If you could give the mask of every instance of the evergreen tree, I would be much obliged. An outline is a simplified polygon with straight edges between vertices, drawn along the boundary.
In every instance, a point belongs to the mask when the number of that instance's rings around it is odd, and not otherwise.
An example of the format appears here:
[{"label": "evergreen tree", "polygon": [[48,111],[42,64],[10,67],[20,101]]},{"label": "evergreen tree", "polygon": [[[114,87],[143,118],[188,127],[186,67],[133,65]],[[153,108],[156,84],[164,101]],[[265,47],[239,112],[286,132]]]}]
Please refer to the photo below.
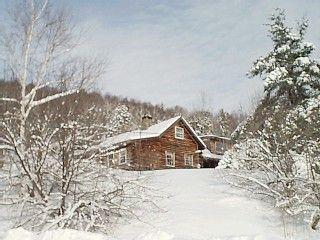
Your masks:
[{"label": "evergreen tree", "polygon": [[219,133],[219,135],[226,137],[229,137],[231,135],[232,131],[232,116],[227,112],[222,109],[221,109],[218,114]]},{"label": "evergreen tree", "polygon": [[313,44],[304,41],[305,34],[308,26],[308,21],[304,20],[298,25],[297,32],[294,32],[293,29],[285,25],[285,16],[284,11],[279,9],[270,18],[271,22],[268,24],[270,36],[273,42],[273,49],[264,57],[259,58],[254,64],[254,66],[250,72],[250,76],[254,76],[261,75],[264,81],[265,98],[276,98],[295,105],[301,100],[319,95],[320,91],[319,78],[320,77],[319,64],[317,61],[311,59],[311,55],[315,48]]},{"label": "evergreen tree", "polygon": [[237,130],[237,143],[232,150],[227,153],[219,165],[225,168],[245,169],[260,174],[257,176],[236,174],[251,191],[261,193],[274,198],[276,206],[293,215],[313,215],[310,226],[315,230],[320,220],[320,191],[319,187],[320,179],[320,88],[319,62],[310,58],[314,48],[314,44],[303,41],[308,25],[304,19],[298,26],[297,33],[285,25],[285,16],[283,11],[277,10],[276,14],[272,15],[270,25],[268,23],[270,36],[273,41],[273,50],[264,57],[256,61],[249,75],[254,76],[260,75],[263,79],[265,87],[265,95],[254,113],[243,126]]},{"label": "evergreen tree", "polygon": [[132,115],[129,110],[127,106],[123,105],[120,105],[115,109],[112,117],[110,121],[109,126],[108,135],[109,137],[123,132],[128,131],[132,129],[133,125],[132,119],[133,119]]},{"label": "evergreen tree", "polygon": [[189,117],[189,119],[188,119],[191,125],[196,132],[197,134],[202,135],[208,134],[212,134],[213,126],[213,118],[212,113],[211,113],[207,111],[194,111]]}]

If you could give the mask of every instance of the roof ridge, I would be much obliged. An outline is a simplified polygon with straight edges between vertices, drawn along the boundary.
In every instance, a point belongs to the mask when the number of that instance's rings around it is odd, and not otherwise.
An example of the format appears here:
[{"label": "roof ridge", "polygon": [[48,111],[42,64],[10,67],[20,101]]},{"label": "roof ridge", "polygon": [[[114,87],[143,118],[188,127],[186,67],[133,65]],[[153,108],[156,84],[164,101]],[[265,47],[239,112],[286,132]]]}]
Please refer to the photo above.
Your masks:
[{"label": "roof ridge", "polygon": [[122,133],[106,139],[102,144],[107,148],[112,146],[130,141],[159,137],[174,124],[179,120],[182,120],[183,122],[191,133],[196,141],[204,148],[206,148],[206,145],[183,116],[180,115],[163,121],[153,125],[148,128],[149,129],[144,130],[138,129]]}]

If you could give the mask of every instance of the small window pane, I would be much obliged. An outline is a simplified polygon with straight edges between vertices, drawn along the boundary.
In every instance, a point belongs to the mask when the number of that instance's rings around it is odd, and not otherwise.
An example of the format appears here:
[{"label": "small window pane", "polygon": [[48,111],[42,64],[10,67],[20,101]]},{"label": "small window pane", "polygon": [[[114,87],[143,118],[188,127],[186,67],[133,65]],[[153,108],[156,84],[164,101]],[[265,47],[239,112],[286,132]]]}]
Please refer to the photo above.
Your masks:
[{"label": "small window pane", "polygon": [[185,154],[184,158],[185,156],[185,165],[187,165],[192,166],[193,164],[193,155],[191,154]]},{"label": "small window pane", "polygon": [[174,153],[168,152],[166,152],[166,165],[169,166],[175,166],[175,164]]},{"label": "small window pane", "polygon": [[126,150],[121,150],[119,154],[120,156],[119,155],[120,164],[122,164],[126,163]]},{"label": "small window pane", "polygon": [[179,139],[184,139],[184,129],[180,127],[175,127],[175,137]]},{"label": "small window pane", "polygon": [[114,154],[112,153],[111,152],[108,156],[108,157],[109,160],[113,160],[114,158]]}]

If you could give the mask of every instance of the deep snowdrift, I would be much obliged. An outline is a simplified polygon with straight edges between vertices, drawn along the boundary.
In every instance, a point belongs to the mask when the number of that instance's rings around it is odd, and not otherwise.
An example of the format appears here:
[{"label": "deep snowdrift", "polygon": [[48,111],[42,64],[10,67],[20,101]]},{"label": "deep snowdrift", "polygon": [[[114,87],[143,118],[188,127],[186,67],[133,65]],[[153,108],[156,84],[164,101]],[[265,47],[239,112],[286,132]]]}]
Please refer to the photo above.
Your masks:
[{"label": "deep snowdrift", "polygon": [[143,216],[145,223],[135,221],[129,224],[120,224],[111,237],[96,234],[86,233],[70,230],[61,230],[45,233],[41,235],[36,235],[21,229],[12,230],[7,233],[6,240],[71,240],[75,239],[86,240],[109,240],[113,239],[120,240],[198,240],[265,240],[294,239],[300,240],[307,239],[320,239],[320,234],[312,231],[306,226],[292,220],[275,210],[269,205],[260,201],[249,198],[248,193],[242,190],[235,189],[226,184],[222,178],[223,172],[211,169],[176,170],[172,169],[144,173],[152,176],[151,186],[158,188],[161,193],[165,192],[169,197],[161,200],[158,205],[166,210],[156,214],[152,213]]}]

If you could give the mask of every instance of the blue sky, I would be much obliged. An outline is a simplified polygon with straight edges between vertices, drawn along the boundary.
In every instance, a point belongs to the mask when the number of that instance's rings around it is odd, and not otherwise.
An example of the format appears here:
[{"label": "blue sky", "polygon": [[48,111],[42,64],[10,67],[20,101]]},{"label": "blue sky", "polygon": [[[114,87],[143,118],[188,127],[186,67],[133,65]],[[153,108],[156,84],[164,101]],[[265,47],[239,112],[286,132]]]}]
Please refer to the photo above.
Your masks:
[{"label": "blue sky", "polygon": [[168,106],[180,105],[191,110],[201,105],[201,95],[206,95],[209,107],[212,111],[216,111],[220,108],[231,110],[237,109],[240,105],[247,107],[251,96],[262,89],[262,81],[258,79],[248,79],[245,74],[250,68],[254,60],[268,51],[272,43],[266,35],[266,19],[276,7],[286,8],[289,23],[294,24],[296,19],[307,17],[310,21],[310,26],[307,41],[313,42],[320,47],[320,1],[313,0],[299,1],[259,1],[253,0],[243,1],[239,0],[211,1],[155,1],[67,0],[58,0],[69,7],[72,11],[74,20],[79,28],[83,29],[84,41],[78,52],[85,55],[96,56],[106,59],[109,63],[106,73],[97,83],[97,87],[103,92],[135,98],[156,103],[163,103]]}]

